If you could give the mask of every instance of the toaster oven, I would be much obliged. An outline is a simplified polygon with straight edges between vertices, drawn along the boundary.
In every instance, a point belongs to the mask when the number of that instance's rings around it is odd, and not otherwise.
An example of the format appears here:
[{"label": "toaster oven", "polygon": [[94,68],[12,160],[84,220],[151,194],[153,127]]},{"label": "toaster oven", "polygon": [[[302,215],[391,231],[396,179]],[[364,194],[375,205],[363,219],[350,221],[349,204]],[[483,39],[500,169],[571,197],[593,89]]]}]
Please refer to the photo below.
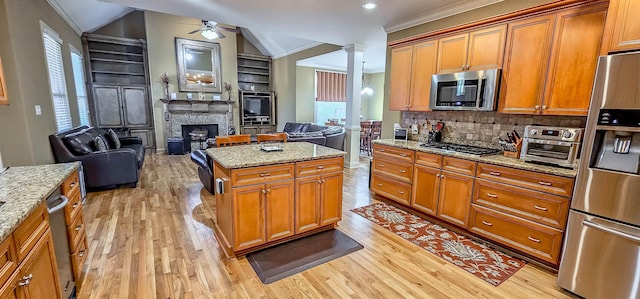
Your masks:
[{"label": "toaster oven", "polygon": [[551,127],[544,126],[530,125],[525,127],[524,135],[521,152],[521,160],[549,164],[563,167],[574,168],[577,160],[583,130],[579,128]]}]

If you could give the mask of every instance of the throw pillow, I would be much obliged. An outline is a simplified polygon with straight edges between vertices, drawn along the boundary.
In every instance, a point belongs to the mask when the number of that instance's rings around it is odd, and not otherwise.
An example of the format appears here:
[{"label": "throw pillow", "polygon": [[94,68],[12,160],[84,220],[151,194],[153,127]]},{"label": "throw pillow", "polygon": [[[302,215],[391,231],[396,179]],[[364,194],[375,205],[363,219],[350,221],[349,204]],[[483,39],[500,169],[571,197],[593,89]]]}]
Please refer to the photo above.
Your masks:
[{"label": "throw pillow", "polygon": [[308,124],[308,125],[305,132],[316,132],[321,131],[325,129],[325,126],[315,125],[317,124]]},{"label": "throw pillow", "polygon": [[116,133],[111,129],[110,128],[107,132],[106,136],[108,139],[110,143],[110,148],[117,149],[121,148],[121,144],[119,139]]},{"label": "throw pillow", "polygon": [[342,132],[343,130],[343,128],[339,126],[329,126],[323,130],[322,131],[322,132],[324,135],[325,136],[337,134]]},{"label": "throw pillow", "polygon": [[76,155],[85,155],[93,152],[92,144],[93,146],[93,140],[90,135],[86,134],[83,131],[78,133],[72,134],[66,136],[62,138],[64,144],[68,147],[70,151]]},{"label": "throw pillow", "polygon": [[105,140],[102,136],[99,135],[94,138],[94,146],[98,152],[103,152],[109,149]]},{"label": "throw pillow", "polygon": [[302,132],[306,125],[305,123],[301,123],[287,122],[284,127],[283,130],[284,132],[291,133],[297,133]]},{"label": "throw pillow", "polygon": [[314,137],[321,137],[323,136],[322,132],[300,132],[298,133],[288,133],[288,136],[292,138],[297,138]]}]

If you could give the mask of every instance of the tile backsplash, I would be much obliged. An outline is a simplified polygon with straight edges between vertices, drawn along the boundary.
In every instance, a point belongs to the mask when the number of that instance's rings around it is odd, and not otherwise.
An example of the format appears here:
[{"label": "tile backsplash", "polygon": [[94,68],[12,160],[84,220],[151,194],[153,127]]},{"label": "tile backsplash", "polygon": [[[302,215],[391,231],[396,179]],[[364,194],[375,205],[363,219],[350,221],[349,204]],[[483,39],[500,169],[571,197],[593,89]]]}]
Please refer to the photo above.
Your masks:
[{"label": "tile backsplash", "polygon": [[[416,123],[420,125],[420,129],[422,134],[422,126],[428,119],[434,126],[437,121],[442,121],[445,125],[443,132],[443,141],[462,144],[469,144],[494,148],[499,148],[498,141],[499,136],[506,140],[506,133],[515,130],[521,135],[523,135],[524,127],[531,124],[537,124],[551,126],[584,128],[586,124],[586,116],[549,116],[531,115],[505,114],[494,112],[446,111],[432,111],[430,112],[402,112],[402,121],[401,126],[408,128],[410,124]],[[418,135],[409,137],[413,140],[418,140]]]}]

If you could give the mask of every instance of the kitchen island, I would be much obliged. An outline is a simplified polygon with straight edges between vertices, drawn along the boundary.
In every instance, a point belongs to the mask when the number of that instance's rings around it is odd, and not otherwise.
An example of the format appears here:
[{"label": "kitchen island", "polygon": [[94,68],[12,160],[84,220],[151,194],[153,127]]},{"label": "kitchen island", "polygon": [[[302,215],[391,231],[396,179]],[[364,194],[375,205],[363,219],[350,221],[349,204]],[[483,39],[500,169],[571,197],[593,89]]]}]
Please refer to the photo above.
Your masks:
[{"label": "kitchen island", "polygon": [[261,145],[246,145],[208,149],[207,154],[212,158],[214,171],[216,210],[215,232],[218,240],[228,257],[243,255],[250,252],[330,229],[335,228],[342,215],[342,198],[344,158],[345,152],[322,146],[304,142],[280,143],[281,151],[268,152],[261,150]]}]

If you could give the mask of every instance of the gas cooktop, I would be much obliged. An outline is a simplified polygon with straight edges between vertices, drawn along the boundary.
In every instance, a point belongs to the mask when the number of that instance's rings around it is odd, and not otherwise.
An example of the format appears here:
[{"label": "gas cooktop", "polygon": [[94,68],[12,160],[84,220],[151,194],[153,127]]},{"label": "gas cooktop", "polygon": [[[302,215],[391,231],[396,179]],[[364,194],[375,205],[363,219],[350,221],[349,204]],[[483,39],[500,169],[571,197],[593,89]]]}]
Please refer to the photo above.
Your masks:
[{"label": "gas cooktop", "polygon": [[451,143],[435,142],[430,143],[426,143],[420,144],[420,147],[429,148],[439,149],[443,150],[456,152],[463,153],[480,156],[492,155],[500,152],[500,150],[480,147],[465,145],[455,144]]}]

